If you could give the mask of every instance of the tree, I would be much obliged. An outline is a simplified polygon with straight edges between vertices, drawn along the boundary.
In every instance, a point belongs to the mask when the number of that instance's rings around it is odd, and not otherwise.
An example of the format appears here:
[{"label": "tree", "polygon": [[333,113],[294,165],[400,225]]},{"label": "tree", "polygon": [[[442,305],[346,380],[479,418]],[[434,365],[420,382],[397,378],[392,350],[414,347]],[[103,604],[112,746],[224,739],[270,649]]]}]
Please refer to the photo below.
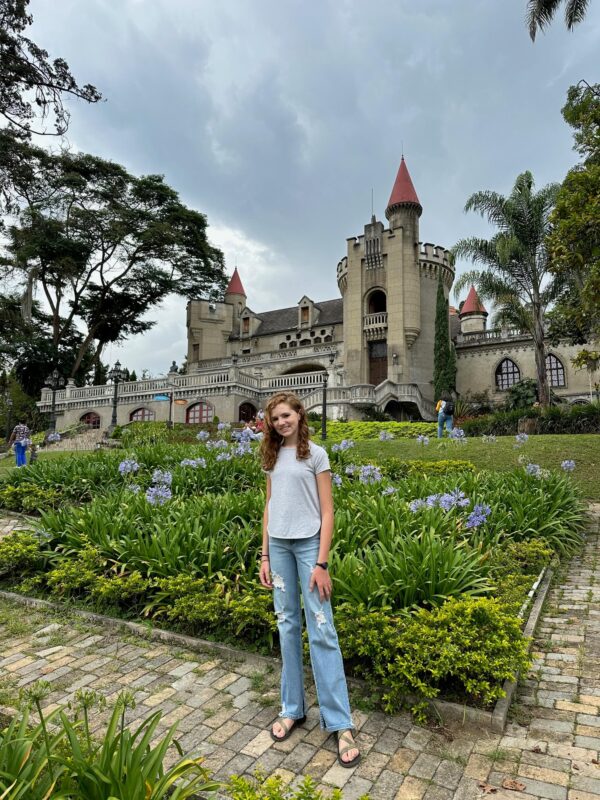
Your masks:
[{"label": "tree", "polygon": [[570,87],[565,105],[562,111],[564,119],[574,130],[575,148],[582,157],[582,161],[569,171],[557,195],[556,205],[551,217],[552,227],[548,244],[552,259],[551,267],[559,290],[555,307],[550,315],[552,338],[567,338],[571,343],[578,344],[600,337],[600,307],[598,301],[600,294],[600,85],[590,86],[583,82],[578,85]]},{"label": "tree", "polygon": [[449,333],[448,303],[444,294],[442,278],[440,273],[437,287],[435,325],[434,358],[434,394],[437,401],[443,393],[447,393],[454,389],[455,380],[452,374],[452,365],[456,366],[451,349]]},{"label": "tree", "polygon": [[95,87],[89,84],[80,87],[71,73],[65,60],[60,58],[50,61],[48,53],[22,34],[34,19],[26,12],[30,0],[0,0],[0,115],[4,116],[11,128],[28,137],[31,133],[48,134],[48,130],[41,128],[32,131],[32,125],[36,117],[41,117],[42,122],[52,115],[56,135],[65,134],[69,123],[69,113],[64,106],[64,96],[73,96],[95,104],[102,96]]},{"label": "tree", "polygon": [[555,283],[549,279],[549,258],[546,241],[550,228],[550,215],[559,187],[551,183],[536,193],[531,172],[525,172],[517,177],[511,193],[507,198],[493,191],[483,191],[473,194],[466,203],[465,211],[477,211],[499,230],[488,240],[474,237],[460,240],[453,249],[454,258],[465,257],[476,263],[483,265],[486,269],[469,271],[459,277],[455,290],[457,294],[470,284],[476,285],[480,298],[490,300],[497,308],[495,323],[513,325],[529,332],[533,338],[540,405],[547,406],[550,400],[545,361],[545,312],[555,295]]},{"label": "tree", "polygon": [[17,144],[21,155],[0,157],[0,170],[10,182],[17,206],[14,224],[8,227],[7,257],[0,272],[22,286],[23,319],[29,320],[34,289],[40,287],[51,314],[51,345],[56,349],[73,325],[85,326],[85,333],[69,371],[76,376],[85,358],[95,351],[97,369],[104,345],[149,329],[156,323],[142,317],[172,292],[185,296],[217,298],[226,287],[222,253],[207,241],[205,216],[183,205],[175,191],[159,176],[132,177],[122,166],[91,155],[66,153],[52,155],[24,141]]},{"label": "tree", "polygon": [[[538,30],[542,31],[551,23],[563,0],[528,0],[526,15],[526,19],[532,41],[534,41]],[[589,0],[565,0],[565,22],[569,30],[572,30],[576,24],[580,23],[585,17],[589,4]]]}]

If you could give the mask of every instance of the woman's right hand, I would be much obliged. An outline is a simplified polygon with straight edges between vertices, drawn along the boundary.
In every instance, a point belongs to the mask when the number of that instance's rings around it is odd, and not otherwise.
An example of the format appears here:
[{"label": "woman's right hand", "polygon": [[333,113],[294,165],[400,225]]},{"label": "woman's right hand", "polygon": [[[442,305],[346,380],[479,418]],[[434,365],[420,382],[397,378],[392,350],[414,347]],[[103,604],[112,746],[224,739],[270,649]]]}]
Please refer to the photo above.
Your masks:
[{"label": "woman's right hand", "polygon": [[259,576],[261,584],[267,588],[272,589],[273,587],[271,580],[270,561],[265,559],[261,561],[260,566],[259,572]]}]

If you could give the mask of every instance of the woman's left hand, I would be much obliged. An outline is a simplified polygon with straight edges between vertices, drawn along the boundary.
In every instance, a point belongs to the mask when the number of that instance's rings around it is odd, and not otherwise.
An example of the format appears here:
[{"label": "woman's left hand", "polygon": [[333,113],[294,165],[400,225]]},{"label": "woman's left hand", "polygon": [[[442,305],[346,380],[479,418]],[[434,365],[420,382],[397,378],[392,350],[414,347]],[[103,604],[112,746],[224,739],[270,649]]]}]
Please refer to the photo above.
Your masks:
[{"label": "woman's left hand", "polygon": [[314,587],[317,586],[321,602],[324,600],[329,600],[332,593],[332,583],[329,571],[317,566],[313,570],[309,584],[309,591],[313,591]]}]

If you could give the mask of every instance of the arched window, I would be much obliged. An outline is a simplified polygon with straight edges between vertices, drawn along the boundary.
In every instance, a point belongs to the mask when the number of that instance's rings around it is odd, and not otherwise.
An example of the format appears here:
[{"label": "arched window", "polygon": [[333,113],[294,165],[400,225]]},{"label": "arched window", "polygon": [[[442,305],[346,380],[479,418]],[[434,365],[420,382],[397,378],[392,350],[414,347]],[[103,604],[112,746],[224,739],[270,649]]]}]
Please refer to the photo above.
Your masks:
[{"label": "arched window", "polygon": [[134,410],[130,413],[129,417],[130,421],[142,422],[149,421],[153,421],[155,418],[155,413],[151,410],[147,408],[142,407]]},{"label": "arched window", "polygon": [[212,406],[204,402],[198,402],[188,407],[186,411],[186,423],[191,424],[196,424],[210,422],[213,420],[214,414],[214,410]]},{"label": "arched window", "polygon": [[368,297],[367,308],[367,313],[370,314],[385,312],[387,311],[387,299],[385,294],[381,289],[373,290]]},{"label": "arched window", "polygon": [[519,382],[521,378],[520,371],[517,365],[511,359],[505,358],[498,365],[495,372],[495,379],[497,389],[502,391],[507,390],[515,384]]},{"label": "arched window", "polygon": [[87,412],[80,417],[80,422],[94,429],[100,429],[100,417],[97,413],[93,412]]},{"label": "arched window", "polygon": [[550,386],[554,388],[560,388],[566,386],[565,370],[563,364],[559,358],[552,354],[547,354],[545,364]]}]

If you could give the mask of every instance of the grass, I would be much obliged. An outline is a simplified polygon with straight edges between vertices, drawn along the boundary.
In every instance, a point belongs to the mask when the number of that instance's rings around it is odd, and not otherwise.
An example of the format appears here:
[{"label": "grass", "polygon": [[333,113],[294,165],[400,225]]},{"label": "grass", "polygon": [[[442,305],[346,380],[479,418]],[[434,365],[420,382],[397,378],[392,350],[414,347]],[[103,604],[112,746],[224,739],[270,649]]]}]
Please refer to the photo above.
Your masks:
[{"label": "grass", "polygon": [[462,445],[445,439],[440,442],[433,438],[428,446],[423,446],[411,439],[400,439],[392,441],[358,441],[351,452],[362,458],[380,461],[388,457],[394,457],[404,460],[418,459],[435,461],[452,458],[464,459],[472,462],[477,468],[495,471],[506,471],[518,466],[518,457],[522,456],[543,468],[559,470],[562,460],[572,459],[577,463],[572,477],[586,499],[593,502],[600,502],[600,483],[597,478],[600,461],[600,436],[593,434],[568,434],[564,435],[532,435],[524,445],[515,450],[515,438],[511,436],[497,437],[496,444],[486,444],[479,438],[470,438]]},{"label": "grass", "polygon": [[[64,458],[80,458],[89,457],[92,451],[43,451],[38,453],[38,461],[54,460]],[[8,455],[0,460],[0,477],[3,477],[9,473],[15,466],[15,460],[13,454]]]}]

